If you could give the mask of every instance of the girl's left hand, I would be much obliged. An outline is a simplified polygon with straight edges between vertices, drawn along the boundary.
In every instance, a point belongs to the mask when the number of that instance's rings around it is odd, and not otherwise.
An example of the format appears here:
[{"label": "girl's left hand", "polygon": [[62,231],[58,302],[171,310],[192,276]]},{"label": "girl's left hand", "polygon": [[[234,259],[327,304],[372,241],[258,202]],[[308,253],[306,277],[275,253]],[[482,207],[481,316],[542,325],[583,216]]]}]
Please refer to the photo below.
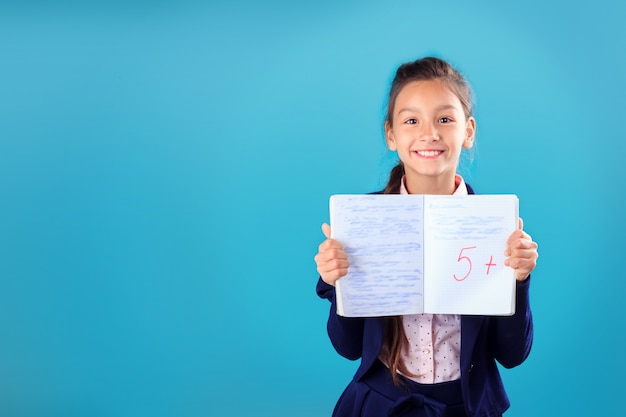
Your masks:
[{"label": "girl's left hand", "polygon": [[527,233],[523,231],[523,222],[520,217],[518,230],[514,231],[508,239],[505,254],[506,258],[504,263],[515,270],[515,276],[517,281],[525,281],[529,276],[531,271],[536,267],[536,263],[538,256],[538,246]]}]

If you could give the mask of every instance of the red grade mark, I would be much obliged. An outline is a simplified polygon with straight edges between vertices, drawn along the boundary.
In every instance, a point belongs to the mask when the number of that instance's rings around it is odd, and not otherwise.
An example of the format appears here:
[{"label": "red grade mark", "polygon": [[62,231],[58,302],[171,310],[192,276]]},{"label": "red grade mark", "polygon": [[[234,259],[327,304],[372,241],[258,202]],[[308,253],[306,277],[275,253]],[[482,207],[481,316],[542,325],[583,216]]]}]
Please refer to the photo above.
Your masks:
[{"label": "red grade mark", "polygon": [[495,262],[494,264],[493,261],[493,257],[491,254],[490,258],[489,263],[488,263],[484,265],[488,267],[487,268],[486,275],[488,275],[490,271],[491,266],[496,266]]},{"label": "red grade mark", "polygon": [[462,248],[460,252],[458,257],[457,262],[461,262],[463,260],[467,262],[468,264],[468,268],[467,272],[464,276],[460,278],[456,276],[456,274],[453,275],[454,279],[459,282],[464,280],[470,275],[472,268],[472,263],[470,258],[466,256],[462,256],[464,250],[467,250],[476,248],[476,246],[470,246],[472,247],[468,247]]}]

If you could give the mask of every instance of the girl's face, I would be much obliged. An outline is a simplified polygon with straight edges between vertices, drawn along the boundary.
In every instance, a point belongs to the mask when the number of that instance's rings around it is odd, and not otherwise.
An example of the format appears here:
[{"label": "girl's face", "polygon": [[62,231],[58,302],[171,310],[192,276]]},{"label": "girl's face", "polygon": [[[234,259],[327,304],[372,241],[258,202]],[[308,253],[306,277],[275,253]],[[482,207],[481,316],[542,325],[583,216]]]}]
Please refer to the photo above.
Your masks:
[{"label": "girl's face", "polygon": [[410,184],[426,183],[431,185],[444,184],[453,184],[462,148],[472,148],[475,130],[475,120],[471,117],[466,119],[460,100],[445,83],[436,80],[410,82],[402,88],[395,101],[391,123],[387,122],[385,126],[387,145],[393,151],[397,151],[400,159],[404,164],[407,186],[411,192]]}]

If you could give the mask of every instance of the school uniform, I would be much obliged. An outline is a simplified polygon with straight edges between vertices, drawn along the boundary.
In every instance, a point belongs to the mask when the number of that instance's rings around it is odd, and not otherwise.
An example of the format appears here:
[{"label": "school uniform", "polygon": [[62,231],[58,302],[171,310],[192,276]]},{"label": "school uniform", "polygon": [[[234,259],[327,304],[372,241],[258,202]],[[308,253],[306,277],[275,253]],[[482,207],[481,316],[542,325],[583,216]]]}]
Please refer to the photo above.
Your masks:
[{"label": "school uniform", "polygon": [[[533,337],[533,326],[529,300],[530,278],[516,284],[516,313],[512,316],[461,316],[460,379],[436,384],[421,384],[401,376],[402,384],[400,389],[393,384],[389,369],[379,360],[384,339],[384,318],[377,317],[359,318],[348,318],[337,315],[336,308],[335,288],[323,282],[320,277],[316,289],[318,296],[331,301],[327,330],[331,343],[339,354],[351,360],[362,359],[354,377],[340,398],[333,413],[334,417],[396,416],[499,417],[510,405],[495,361],[508,369],[523,363],[530,351]],[[468,192],[473,195],[473,190],[467,185]]]}]

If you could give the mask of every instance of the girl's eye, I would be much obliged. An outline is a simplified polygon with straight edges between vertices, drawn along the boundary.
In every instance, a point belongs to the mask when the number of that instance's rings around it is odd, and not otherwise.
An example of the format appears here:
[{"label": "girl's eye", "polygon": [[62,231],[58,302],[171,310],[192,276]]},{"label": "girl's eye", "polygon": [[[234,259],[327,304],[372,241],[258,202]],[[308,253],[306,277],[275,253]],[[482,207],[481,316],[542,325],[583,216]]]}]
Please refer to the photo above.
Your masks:
[{"label": "girl's eye", "polygon": [[417,122],[417,120],[415,119],[409,119],[404,122],[407,124],[416,124]]},{"label": "girl's eye", "polygon": [[439,118],[439,122],[442,123],[448,123],[452,121],[452,119],[448,117],[444,117],[446,116]]}]

